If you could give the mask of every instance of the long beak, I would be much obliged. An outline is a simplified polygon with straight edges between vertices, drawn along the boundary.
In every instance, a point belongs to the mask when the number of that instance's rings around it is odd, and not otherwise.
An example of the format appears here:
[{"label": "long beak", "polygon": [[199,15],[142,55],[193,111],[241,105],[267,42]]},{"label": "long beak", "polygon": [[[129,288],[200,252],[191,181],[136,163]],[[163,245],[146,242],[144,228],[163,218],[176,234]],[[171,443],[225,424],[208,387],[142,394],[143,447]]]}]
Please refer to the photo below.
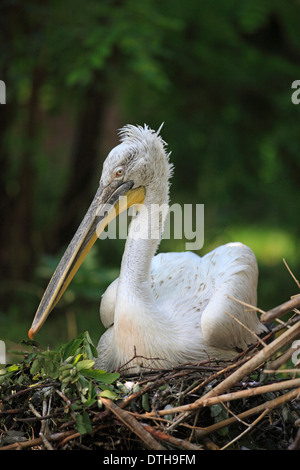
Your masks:
[{"label": "long beak", "polygon": [[35,335],[39,330],[52,310],[60,299],[70,283],[92,246],[108,224],[112,220],[119,214],[134,204],[143,204],[145,197],[145,189],[141,187],[132,190],[133,182],[129,181],[120,185],[114,192],[110,187],[103,188],[100,186],[83,220],[65,252],[52,277],[44,294],[34,318],[32,325],[28,333],[29,338],[33,339]]}]

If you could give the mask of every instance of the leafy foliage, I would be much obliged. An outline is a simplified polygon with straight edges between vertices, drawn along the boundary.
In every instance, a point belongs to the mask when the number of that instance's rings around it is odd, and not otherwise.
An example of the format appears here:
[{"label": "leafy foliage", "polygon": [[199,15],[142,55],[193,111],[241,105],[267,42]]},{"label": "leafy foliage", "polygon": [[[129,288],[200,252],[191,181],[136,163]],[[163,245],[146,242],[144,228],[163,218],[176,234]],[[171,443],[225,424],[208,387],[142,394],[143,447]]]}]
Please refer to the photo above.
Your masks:
[{"label": "leafy foliage", "polygon": [[[67,415],[75,413],[76,425],[79,432],[89,432],[90,428],[89,417],[85,410],[96,404],[101,408],[101,396],[115,400],[118,395],[118,389],[113,385],[119,377],[119,373],[109,373],[94,368],[94,358],[97,357],[97,352],[87,331],[86,332],[56,350],[41,351],[36,345],[32,346],[33,351],[29,353],[22,353],[24,360],[20,363],[5,366],[0,371],[0,400],[8,401],[8,396],[25,386],[31,387],[40,386],[48,391],[54,385],[61,393],[64,398],[68,400]],[[33,344],[30,340],[26,344]]]}]

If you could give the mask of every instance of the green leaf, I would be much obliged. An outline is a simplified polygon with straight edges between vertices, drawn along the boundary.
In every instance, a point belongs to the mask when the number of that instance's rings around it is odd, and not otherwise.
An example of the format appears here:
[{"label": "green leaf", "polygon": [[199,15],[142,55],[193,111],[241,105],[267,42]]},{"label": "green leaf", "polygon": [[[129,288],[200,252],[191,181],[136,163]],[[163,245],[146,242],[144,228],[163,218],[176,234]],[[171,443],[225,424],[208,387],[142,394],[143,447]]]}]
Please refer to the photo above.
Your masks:
[{"label": "green leaf", "polygon": [[92,434],[92,426],[88,413],[85,411],[84,410],[82,414],[77,414],[76,417],[76,427],[79,433],[81,434],[85,434],[87,433]]},{"label": "green leaf", "polygon": [[77,363],[76,366],[77,370],[80,371],[84,369],[88,369],[92,368],[94,364],[94,360],[88,359],[87,360],[83,360]]},{"label": "green leaf", "polygon": [[101,391],[99,394],[100,397],[108,398],[114,400],[117,398],[117,394],[114,391],[108,389]]},{"label": "green leaf", "polygon": [[68,357],[73,356],[74,356],[77,350],[80,346],[82,343],[82,338],[81,340],[80,337],[71,341],[62,347],[61,352],[62,352],[63,360],[66,360]]},{"label": "green leaf", "polygon": [[216,404],[211,406],[210,409],[210,413],[212,417],[216,417],[221,413],[225,410],[224,409],[223,406],[219,403]]},{"label": "green leaf", "polygon": [[83,355],[84,354],[80,353],[76,355],[74,361],[73,359],[73,364],[75,365],[80,361],[83,356]]},{"label": "green leaf", "polygon": [[88,414],[85,410],[83,413],[83,420],[86,430],[89,434],[92,434],[92,425]]},{"label": "green leaf", "polygon": [[77,414],[76,417],[76,427],[79,433],[81,434],[85,434],[86,432],[86,428],[83,421],[83,416],[81,414]]},{"label": "green leaf", "polygon": [[39,359],[35,359],[32,364],[30,370],[31,375],[33,375],[33,376],[37,374],[37,373],[40,369],[41,363],[40,365],[40,361]]},{"label": "green leaf", "polygon": [[81,374],[79,376],[79,382],[81,387],[84,388],[88,388],[90,384],[90,381],[87,379]]},{"label": "green leaf", "polygon": [[97,381],[97,382],[101,382],[106,384],[110,384],[112,383],[119,378],[120,374],[118,373],[109,373],[105,371],[97,369],[92,369],[88,370],[82,370],[81,373],[85,375],[87,377],[89,377]]},{"label": "green leaf", "polygon": [[21,367],[17,364],[14,364],[10,366],[7,369],[8,372],[15,372],[19,370],[20,368]]},{"label": "green leaf", "polygon": [[149,399],[149,395],[148,393],[144,393],[142,396],[142,406],[144,410],[148,412],[149,411],[150,411]]}]

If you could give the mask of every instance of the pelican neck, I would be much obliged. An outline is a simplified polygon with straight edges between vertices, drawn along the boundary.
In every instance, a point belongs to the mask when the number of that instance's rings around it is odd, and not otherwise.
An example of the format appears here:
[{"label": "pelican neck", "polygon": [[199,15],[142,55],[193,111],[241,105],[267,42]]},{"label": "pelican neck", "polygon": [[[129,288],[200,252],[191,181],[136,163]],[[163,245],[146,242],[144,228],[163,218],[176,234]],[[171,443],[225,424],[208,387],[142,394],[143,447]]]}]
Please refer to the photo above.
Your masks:
[{"label": "pelican neck", "polygon": [[146,198],[144,205],[140,209],[139,213],[132,219],[129,230],[122,259],[120,275],[120,283],[125,282],[128,287],[135,293],[141,289],[142,285],[144,289],[149,282],[149,278],[152,258],[155,254],[160,242],[168,207],[167,203],[160,205],[156,203],[152,203]]}]

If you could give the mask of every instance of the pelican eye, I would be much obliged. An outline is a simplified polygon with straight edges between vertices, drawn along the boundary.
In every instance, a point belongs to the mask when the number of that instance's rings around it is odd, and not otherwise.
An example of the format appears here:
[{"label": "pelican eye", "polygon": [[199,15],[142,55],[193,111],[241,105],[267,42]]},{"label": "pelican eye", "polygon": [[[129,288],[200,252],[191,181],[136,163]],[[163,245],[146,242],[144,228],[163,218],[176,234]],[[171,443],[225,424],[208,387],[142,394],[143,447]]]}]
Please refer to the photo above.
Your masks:
[{"label": "pelican eye", "polygon": [[121,167],[120,167],[116,169],[115,173],[115,177],[118,178],[122,177],[124,174],[124,169]]}]

